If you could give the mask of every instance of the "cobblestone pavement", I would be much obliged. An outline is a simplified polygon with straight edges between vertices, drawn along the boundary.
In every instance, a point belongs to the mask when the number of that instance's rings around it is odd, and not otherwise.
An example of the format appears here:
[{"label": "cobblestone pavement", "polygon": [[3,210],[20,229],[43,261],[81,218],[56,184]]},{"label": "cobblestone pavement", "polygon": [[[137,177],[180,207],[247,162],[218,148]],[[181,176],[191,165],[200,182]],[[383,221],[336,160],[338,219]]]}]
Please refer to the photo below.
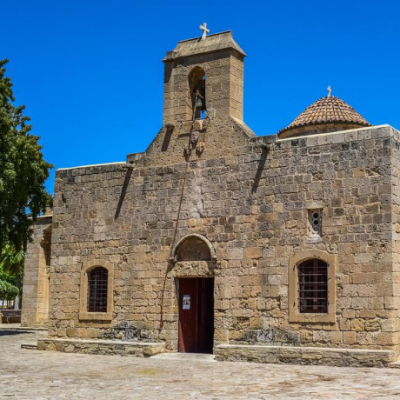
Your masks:
[{"label": "cobblestone pavement", "polygon": [[329,400],[354,399],[400,399],[400,370],[357,368],[339,368],[325,367],[212,362],[193,359],[177,360],[173,357],[144,359],[136,358],[43,352],[21,349],[21,343],[34,343],[37,338],[45,337],[46,333],[38,331],[30,333],[0,329],[0,399],[36,400],[43,399],[79,399],[100,400],[107,399],[176,400],[205,399],[209,400],[222,399],[320,399]]}]

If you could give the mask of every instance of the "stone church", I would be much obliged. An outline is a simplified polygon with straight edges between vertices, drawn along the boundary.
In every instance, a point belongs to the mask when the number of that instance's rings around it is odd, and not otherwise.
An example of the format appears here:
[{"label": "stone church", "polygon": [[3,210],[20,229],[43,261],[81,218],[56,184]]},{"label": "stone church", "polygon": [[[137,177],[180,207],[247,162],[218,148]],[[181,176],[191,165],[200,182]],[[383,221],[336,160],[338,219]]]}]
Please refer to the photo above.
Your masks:
[{"label": "stone church", "polygon": [[230,31],[206,35],[205,25],[203,37],[182,41],[164,57],[164,102],[163,125],[145,153],[128,154],[125,162],[60,169],[56,173],[53,209],[35,222],[33,240],[28,246],[25,269],[22,325],[48,327],[49,337],[39,341],[38,348],[59,351],[148,356],[162,352],[213,353],[217,360],[384,366],[396,361],[400,352],[400,212],[400,133],[388,125],[373,126],[350,106],[330,93],[312,104],[288,126],[282,128],[276,135],[256,136],[243,120],[243,74],[245,53],[235,41]]}]

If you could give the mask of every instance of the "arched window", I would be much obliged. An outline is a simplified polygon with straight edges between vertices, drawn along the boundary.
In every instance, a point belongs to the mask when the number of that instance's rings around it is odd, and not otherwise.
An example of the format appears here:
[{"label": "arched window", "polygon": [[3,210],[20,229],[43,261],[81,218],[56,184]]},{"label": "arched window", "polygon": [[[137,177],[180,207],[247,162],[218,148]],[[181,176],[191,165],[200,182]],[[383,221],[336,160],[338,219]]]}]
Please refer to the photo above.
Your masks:
[{"label": "arched window", "polygon": [[328,313],[328,267],[327,263],[319,259],[309,259],[298,265],[299,304],[299,313]]},{"label": "arched window", "polygon": [[190,115],[190,119],[200,119],[205,117],[206,109],[206,78],[205,73],[203,69],[199,67],[194,67],[189,75],[189,84],[188,107]]},{"label": "arched window", "polygon": [[79,320],[85,320],[111,321],[113,317],[113,293],[114,271],[114,265],[106,260],[92,258],[85,262],[82,267],[81,272],[80,298],[79,307]]},{"label": "arched window", "polygon": [[107,312],[108,283],[108,269],[101,267],[96,267],[88,272],[88,287],[87,310],[89,312]]}]

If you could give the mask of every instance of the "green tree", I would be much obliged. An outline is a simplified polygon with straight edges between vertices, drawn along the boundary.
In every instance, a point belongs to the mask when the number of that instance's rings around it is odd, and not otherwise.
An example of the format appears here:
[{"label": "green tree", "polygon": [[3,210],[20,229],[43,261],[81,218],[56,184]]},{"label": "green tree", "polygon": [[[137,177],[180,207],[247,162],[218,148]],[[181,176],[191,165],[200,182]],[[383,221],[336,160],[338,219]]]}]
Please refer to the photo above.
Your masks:
[{"label": "green tree", "polygon": [[[20,254],[15,258],[13,257],[14,261],[10,269],[8,265],[6,265],[6,271],[4,270],[2,261],[0,261],[0,300],[5,301],[9,304],[9,302],[15,300],[16,296],[20,293],[22,293],[21,276],[21,270],[18,271],[17,278],[15,272],[16,267],[15,262],[19,263],[21,266]],[[10,263],[11,259],[8,255],[7,257],[3,257],[6,264]],[[20,281],[18,286],[17,281]],[[0,260],[2,256],[0,254]]]},{"label": "green tree", "polygon": [[0,300],[13,301],[18,294],[19,294],[20,290],[15,286],[6,281],[0,280]]},{"label": "green tree", "polygon": [[24,261],[25,257],[25,252],[21,249],[17,250],[13,245],[9,243],[5,245],[0,253],[0,271],[15,279],[15,286],[21,289],[21,274],[23,270]]},{"label": "green tree", "polygon": [[53,166],[43,159],[42,146],[38,143],[39,137],[31,134],[32,125],[29,124],[30,118],[23,115],[24,106],[14,106],[11,78],[5,76],[6,70],[4,66],[9,60],[2,60],[0,64],[0,253],[2,253],[5,246],[12,246],[15,253],[25,250],[31,233],[30,227],[46,206],[50,205],[52,199],[45,189],[44,184],[49,175],[49,170]]}]

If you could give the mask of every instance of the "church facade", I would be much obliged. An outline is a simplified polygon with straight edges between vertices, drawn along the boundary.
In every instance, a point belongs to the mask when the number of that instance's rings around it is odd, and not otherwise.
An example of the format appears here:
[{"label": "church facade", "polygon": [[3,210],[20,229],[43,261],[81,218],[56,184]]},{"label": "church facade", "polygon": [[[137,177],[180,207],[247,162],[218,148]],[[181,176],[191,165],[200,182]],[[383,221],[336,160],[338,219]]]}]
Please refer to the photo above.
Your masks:
[{"label": "church facade", "polygon": [[48,326],[49,338],[39,342],[39,348],[52,350],[147,355],[165,351],[215,353],[217,360],[244,360],[264,362],[293,362],[332,365],[364,365],[385,366],[397,360],[400,350],[400,249],[399,245],[400,161],[399,132],[387,125],[372,126],[348,104],[330,94],[314,103],[277,135],[256,136],[243,120],[243,71],[245,54],[229,31],[180,42],[165,58],[163,126],[144,153],[128,154],[126,162],[56,170],[53,212],[38,219],[26,256],[22,325],[27,326]]}]

